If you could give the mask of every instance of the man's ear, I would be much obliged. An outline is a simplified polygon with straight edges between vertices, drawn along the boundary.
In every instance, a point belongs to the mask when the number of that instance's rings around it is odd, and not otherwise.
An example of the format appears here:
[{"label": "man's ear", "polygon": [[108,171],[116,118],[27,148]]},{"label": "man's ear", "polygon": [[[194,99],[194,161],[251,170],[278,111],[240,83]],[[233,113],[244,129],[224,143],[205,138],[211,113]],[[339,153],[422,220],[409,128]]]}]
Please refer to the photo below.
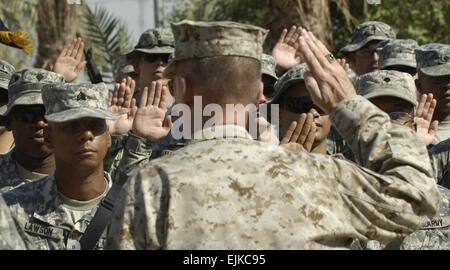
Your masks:
[{"label": "man's ear", "polygon": [[176,79],[178,82],[179,87],[179,91],[181,91],[182,101],[182,102],[190,107],[192,107],[194,104],[194,93],[192,85],[187,78],[178,76],[177,75]]},{"label": "man's ear", "polygon": [[43,136],[44,134],[44,143],[49,149],[53,149],[53,144],[52,131],[52,127],[51,129],[50,125],[46,125],[48,126],[44,127]]},{"label": "man's ear", "polygon": [[256,97],[256,101],[255,99],[254,103],[257,108],[259,104],[264,97],[263,91],[264,89],[264,85],[262,81],[261,80],[258,93]]}]

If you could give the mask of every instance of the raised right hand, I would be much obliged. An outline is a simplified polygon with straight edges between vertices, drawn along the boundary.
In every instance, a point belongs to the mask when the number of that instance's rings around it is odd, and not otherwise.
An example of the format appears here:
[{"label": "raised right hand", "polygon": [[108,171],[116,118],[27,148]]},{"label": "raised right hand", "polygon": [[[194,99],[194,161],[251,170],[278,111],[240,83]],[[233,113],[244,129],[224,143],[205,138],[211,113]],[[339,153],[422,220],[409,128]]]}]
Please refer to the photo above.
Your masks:
[{"label": "raised right hand", "polygon": [[314,123],[314,118],[313,114],[309,113],[302,113],[297,121],[292,122],[281,142],[280,145],[281,146],[288,150],[310,152],[315,139],[316,127]]},{"label": "raised right hand", "polygon": [[158,81],[153,81],[150,90],[146,87],[142,90],[139,107],[134,120],[132,129],[133,133],[150,141],[154,142],[166,136],[172,127],[171,116],[166,114],[167,106],[169,105],[166,101],[167,99],[165,95],[167,95],[168,89],[164,89],[162,82]]}]

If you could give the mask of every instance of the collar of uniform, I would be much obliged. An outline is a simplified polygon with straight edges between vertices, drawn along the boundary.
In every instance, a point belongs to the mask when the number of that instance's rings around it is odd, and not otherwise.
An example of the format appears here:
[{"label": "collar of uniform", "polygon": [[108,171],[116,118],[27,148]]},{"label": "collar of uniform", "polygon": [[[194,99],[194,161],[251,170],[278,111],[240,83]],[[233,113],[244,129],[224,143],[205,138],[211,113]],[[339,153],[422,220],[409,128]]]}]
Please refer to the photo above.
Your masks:
[{"label": "collar of uniform", "polygon": [[[58,190],[55,178],[55,171],[49,175],[43,179],[37,181],[43,181],[42,185],[40,185],[40,192],[36,189],[35,192],[39,192],[40,199],[36,205],[37,209],[36,208],[33,214],[33,217],[41,221],[54,226],[63,226],[66,224],[61,224],[61,221],[69,220],[69,217],[63,217],[68,212],[63,209],[64,203],[62,199],[59,195],[60,194]],[[105,177],[108,182],[108,190],[112,184],[111,176],[105,171]]]},{"label": "collar of uniform", "polygon": [[241,126],[235,125],[219,125],[205,128],[194,133],[192,138],[192,142],[225,138],[236,138],[253,139],[247,131],[246,129]]},{"label": "collar of uniform", "polygon": [[[57,211],[62,202],[58,195],[57,185],[55,179],[55,171],[46,177],[37,181],[42,181],[36,188],[33,192],[39,192],[38,199],[35,206],[36,208],[33,214],[33,218],[54,226],[60,225],[60,220],[65,220],[61,215],[62,211]],[[39,183],[35,181],[28,184],[35,184]]]}]

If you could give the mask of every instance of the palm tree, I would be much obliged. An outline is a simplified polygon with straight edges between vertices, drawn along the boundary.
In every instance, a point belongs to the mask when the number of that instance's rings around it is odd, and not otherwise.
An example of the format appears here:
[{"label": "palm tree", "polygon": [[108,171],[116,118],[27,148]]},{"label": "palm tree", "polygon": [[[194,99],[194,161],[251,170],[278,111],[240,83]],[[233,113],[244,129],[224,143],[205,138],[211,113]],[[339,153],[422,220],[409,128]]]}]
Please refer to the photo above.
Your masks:
[{"label": "palm tree", "polygon": [[266,41],[271,47],[276,43],[283,28],[288,28],[292,25],[296,25],[304,27],[311,31],[323,42],[330,48],[335,49],[332,28],[332,22],[330,14],[330,7],[331,3],[337,4],[337,7],[344,16],[347,27],[350,32],[358,22],[350,13],[349,0],[267,0],[269,12],[267,14],[267,27],[271,30]]},{"label": "palm tree", "polygon": [[78,5],[70,5],[67,1],[55,0],[39,0],[37,5],[38,19],[36,26],[36,30],[38,35],[38,42],[39,42],[37,59],[34,67],[41,68],[52,70],[57,57],[64,47],[74,36],[74,23],[77,13]]},{"label": "palm tree", "polygon": [[100,6],[96,6],[93,11],[88,5],[83,5],[83,21],[80,31],[87,47],[93,47],[93,56],[96,63],[100,68],[104,81],[112,81],[116,74],[116,69],[119,63],[118,54],[131,50],[131,38],[123,22],[112,14],[106,9]]}]

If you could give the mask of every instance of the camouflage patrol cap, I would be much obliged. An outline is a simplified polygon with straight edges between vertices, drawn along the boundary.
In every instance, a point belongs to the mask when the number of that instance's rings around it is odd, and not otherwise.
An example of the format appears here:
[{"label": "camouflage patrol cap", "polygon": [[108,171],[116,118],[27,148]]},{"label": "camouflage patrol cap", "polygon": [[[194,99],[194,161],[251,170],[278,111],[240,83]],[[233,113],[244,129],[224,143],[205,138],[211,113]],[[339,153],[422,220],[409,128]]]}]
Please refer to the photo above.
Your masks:
[{"label": "camouflage patrol cap", "polygon": [[15,73],[15,69],[12,65],[5,61],[1,60],[0,61],[0,90],[3,90],[1,89],[8,91],[8,86],[11,76]]},{"label": "camouflage patrol cap", "polygon": [[296,83],[304,81],[304,73],[308,71],[309,71],[309,69],[306,63],[302,63],[295,66],[290,69],[280,77],[274,86],[276,94],[275,95],[272,102],[274,103],[278,102],[279,97],[291,86]]},{"label": "camouflage patrol cap", "polygon": [[385,23],[377,21],[369,21],[356,26],[352,37],[350,43],[343,47],[340,51],[345,54],[357,51],[364,46],[369,42],[373,40],[377,40],[394,39],[396,38],[396,34],[390,26]]},{"label": "camouflage patrol cap", "polygon": [[148,54],[171,54],[174,50],[174,40],[172,32],[169,28],[155,28],[153,29],[149,29],[142,33],[137,44],[132,52],[127,53],[127,55],[136,52],[140,52]]},{"label": "camouflage patrol cap", "polygon": [[276,65],[276,61],[274,57],[270,55],[266,54],[262,54],[261,63],[261,70],[262,74],[268,75],[276,80],[278,80],[278,78],[275,72]]},{"label": "camouflage patrol cap", "polygon": [[381,41],[378,45],[377,51],[379,56],[378,64],[380,69],[383,69],[387,67],[400,65],[409,67],[416,68],[416,59],[414,50],[418,47],[417,41],[410,39],[389,39]]},{"label": "camouflage patrol cap", "polygon": [[44,86],[42,90],[42,97],[46,111],[45,118],[48,122],[63,122],[88,117],[116,120],[116,116],[108,111],[108,99],[109,91],[104,83],[95,84],[85,83],[58,83]]},{"label": "camouflage patrol cap", "polygon": [[417,69],[423,73],[428,76],[443,76],[450,75],[450,45],[446,44],[434,43],[430,43],[419,47],[415,50],[416,56],[417,65]]},{"label": "camouflage patrol cap", "polygon": [[163,73],[166,78],[172,78],[175,74],[176,63],[181,60],[211,57],[218,56],[241,56],[253,58],[261,62],[262,46],[268,31],[262,28],[251,25],[227,21],[213,22],[196,22],[188,20],[184,20],[177,23],[172,23],[171,25],[175,40],[175,57],[173,61],[169,63]]},{"label": "camouflage patrol cap", "polygon": [[356,81],[355,86],[358,94],[368,99],[371,99],[377,97],[387,96],[399,98],[408,102],[414,106],[416,106],[417,97],[416,94],[416,89],[413,77],[410,74],[393,70],[378,70],[380,71],[371,72],[360,76]]},{"label": "camouflage patrol cap", "polygon": [[0,110],[0,115],[5,118],[11,111],[14,106],[21,105],[43,105],[41,94],[42,87],[47,84],[52,83],[64,82],[64,76],[58,73],[52,72],[42,69],[26,69],[21,71],[20,71],[13,74],[10,80],[8,88],[9,89],[8,96],[8,104],[1,107]]}]

